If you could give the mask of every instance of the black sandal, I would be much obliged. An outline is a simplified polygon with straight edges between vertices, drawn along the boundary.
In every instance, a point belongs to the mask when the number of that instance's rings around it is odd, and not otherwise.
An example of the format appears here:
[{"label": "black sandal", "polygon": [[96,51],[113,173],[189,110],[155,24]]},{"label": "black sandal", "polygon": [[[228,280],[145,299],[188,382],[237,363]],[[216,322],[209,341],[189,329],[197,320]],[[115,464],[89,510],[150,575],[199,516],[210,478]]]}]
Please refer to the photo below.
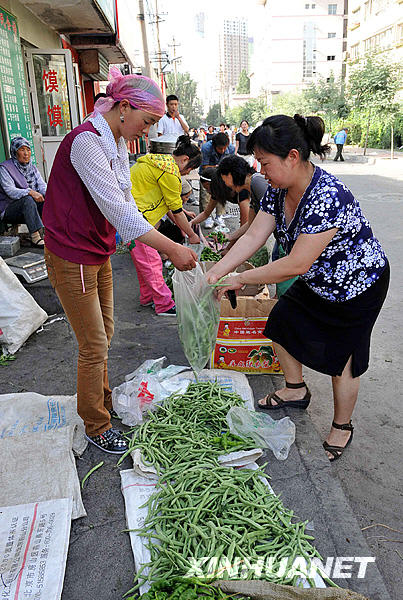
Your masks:
[{"label": "black sandal", "polygon": [[[274,392],[266,396],[261,400],[264,400],[265,404],[260,404],[258,400],[258,408],[265,410],[276,410],[282,408],[291,408],[306,409],[310,402],[311,394],[305,382],[297,383],[298,384],[286,382],[286,387],[290,389],[299,389],[305,387],[306,391],[305,396],[301,400],[291,401],[285,401],[281,398]],[[276,400],[274,401],[278,404],[272,404],[272,400]]]},{"label": "black sandal", "polygon": [[44,243],[44,239],[42,238],[40,238],[37,242],[33,242],[31,238],[31,247],[39,248],[44,249],[45,245]]},{"label": "black sandal", "polygon": [[344,447],[331,445],[327,441],[323,442],[323,447],[325,450],[333,455],[333,458],[329,458],[330,463],[341,457],[344,451],[352,441],[354,428],[351,422],[344,424],[338,424],[333,421],[331,426],[336,429],[343,430],[347,430],[351,432],[351,434],[347,442]]}]

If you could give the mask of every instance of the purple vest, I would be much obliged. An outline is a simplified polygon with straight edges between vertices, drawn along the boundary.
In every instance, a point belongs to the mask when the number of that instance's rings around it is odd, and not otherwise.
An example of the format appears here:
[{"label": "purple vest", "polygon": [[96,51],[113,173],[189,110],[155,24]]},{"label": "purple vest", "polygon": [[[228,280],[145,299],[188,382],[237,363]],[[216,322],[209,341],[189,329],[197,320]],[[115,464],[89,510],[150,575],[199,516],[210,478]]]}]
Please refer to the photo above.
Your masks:
[{"label": "purple vest", "polygon": [[45,226],[45,244],[48,249],[62,259],[75,263],[90,265],[96,265],[103,264],[116,249],[115,235],[116,231],[102,214],[85,185],[72,165],[70,157],[71,147],[76,136],[85,131],[90,131],[96,135],[100,135],[91,122],[87,121],[74,129],[66,135],[59,147],[54,160],[48,184],[42,218]]},{"label": "purple vest", "polygon": [[[0,167],[5,168],[13,180],[16,188],[21,189],[25,189],[30,188],[25,178],[21,172],[17,169],[12,159],[9,159],[1,163]],[[0,186],[0,214],[5,210],[7,206],[13,200],[9,197],[8,197]]]}]

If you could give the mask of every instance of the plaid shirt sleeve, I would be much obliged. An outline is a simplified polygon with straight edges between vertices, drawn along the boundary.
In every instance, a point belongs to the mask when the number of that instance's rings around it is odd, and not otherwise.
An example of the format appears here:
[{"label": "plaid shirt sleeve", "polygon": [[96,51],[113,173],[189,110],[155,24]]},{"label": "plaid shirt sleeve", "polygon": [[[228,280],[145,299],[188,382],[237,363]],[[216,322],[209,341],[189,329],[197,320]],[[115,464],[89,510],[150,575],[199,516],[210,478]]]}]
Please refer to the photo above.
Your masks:
[{"label": "plaid shirt sleeve", "polygon": [[118,231],[124,243],[130,242],[154,228],[144,219],[142,213],[138,210],[131,193],[131,188],[121,189],[118,179],[118,174],[112,170],[102,146],[100,137],[89,131],[85,131],[76,136],[71,148],[70,158],[73,166],[91,195],[94,201],[104,216]]}]

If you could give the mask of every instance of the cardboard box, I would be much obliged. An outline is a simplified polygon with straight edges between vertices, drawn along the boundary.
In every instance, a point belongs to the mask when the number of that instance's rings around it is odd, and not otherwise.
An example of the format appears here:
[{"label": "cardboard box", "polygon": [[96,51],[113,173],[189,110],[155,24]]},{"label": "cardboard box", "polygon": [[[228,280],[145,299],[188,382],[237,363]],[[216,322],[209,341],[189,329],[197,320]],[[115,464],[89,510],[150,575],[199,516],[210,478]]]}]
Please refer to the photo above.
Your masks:
[{"label": "cardboard box", "polygon": [[[260,293],[256,296],[245,295],[246,289],[237,296],[237,308],[233,310],[227,297],[221,300],[220,322],[215,346],[210,361],[210,368],[221,368],[251,374],[283,374],[271,341],[262,334],[269,315],[277,300],[270,299],[267,292]],[[248,286],[249,294],[252,286]]]}]

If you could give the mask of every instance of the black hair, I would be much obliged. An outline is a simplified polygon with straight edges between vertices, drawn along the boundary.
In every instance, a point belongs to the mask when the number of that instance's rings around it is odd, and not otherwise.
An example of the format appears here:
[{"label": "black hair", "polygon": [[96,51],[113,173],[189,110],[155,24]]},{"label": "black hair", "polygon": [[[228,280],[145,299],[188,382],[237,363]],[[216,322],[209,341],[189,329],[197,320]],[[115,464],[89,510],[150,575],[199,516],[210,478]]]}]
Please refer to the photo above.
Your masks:
[{"label": "black hair", "polygon": [[312,116],[306,117],[296,114],[292,117],[280,114],[266,118],[260,126],[255,129],[249,137],[247,144],[247,152],[251,154],[257,148],[269,153],[274,154],[284,159],[287,157],[291,149],[297,149],[303,161],[308,161],[311,152],[323,158],[330,150],[330,145],[321,145],[325,129],[324,121],[319,116]]},{"label": "black hair", "polygon": [[220,127],[223,126],[225,127],[226,126],[225,123],[220,123],[219,127],[220,125]]},{"label": "black hair", "polygon": [[213,172],[211,175],[210,188],[210,192],[212,199],[222,206],[225,206],[227,201],[228,201],[235,195],[233,191],[228,187],[225,184],[218,172],[218,168],[213,168]]},{"label": "black hair", "polygon": [[203,179],[208,180],[210,183],[216,171],[216,168],[214,167],[208,167],[204,168],[200,177]]},{"label": "black hair", "polygon": [[249,127],[249,123],[246,119],[242,119],[240,123],[240,128],[243,122],[246,122]]},{"label": "black hair", "polygon": [[108,97],[106,93],[101,92],[97,94],[94,97],[94,105],[98,99],[102,98],[106,98]]},{"label": "black hair", "polygon": [[181,156],[185,155],[189,157],[189,161],[187,164],[188,168],[194,169],[200,166],[201,162],[201,153],[199,148],[196,144],[192,142],[190,136],[186,135],[183,135],[178,137],[173,155],[176,156]]},{"label": "black hair", "polygon": [[226,124],[226,126],[229,130],[230,128],[230,124]]},{"label": "black hair", "polygon": [[248,164],[247,161],[240,156],[236,155],[228,155],[221,160],[217,168],[217,173],[220,175],[227,175],[231,173],[234,185],[239,186],[244,186],[247,175],[255,173],[255,169]]},{"label": "black hair", "polygon": [[213,125],[209,125],[208,128],[208,129],[213,128],[214,131],[214,126]]},{"label": "black hair", "polygon": [[213,138],[212,139],[212,144],[214,148],[221,147],[225,147],[229,145],[229,139],[226,133],[222,132],[218,132],[220,133],[215,134]]},{"label": "black hair", "polygon": [[178,97],[176,95],[172,94],[166,97],[166,103],[168,103],[170,101],[178,101]]}]

